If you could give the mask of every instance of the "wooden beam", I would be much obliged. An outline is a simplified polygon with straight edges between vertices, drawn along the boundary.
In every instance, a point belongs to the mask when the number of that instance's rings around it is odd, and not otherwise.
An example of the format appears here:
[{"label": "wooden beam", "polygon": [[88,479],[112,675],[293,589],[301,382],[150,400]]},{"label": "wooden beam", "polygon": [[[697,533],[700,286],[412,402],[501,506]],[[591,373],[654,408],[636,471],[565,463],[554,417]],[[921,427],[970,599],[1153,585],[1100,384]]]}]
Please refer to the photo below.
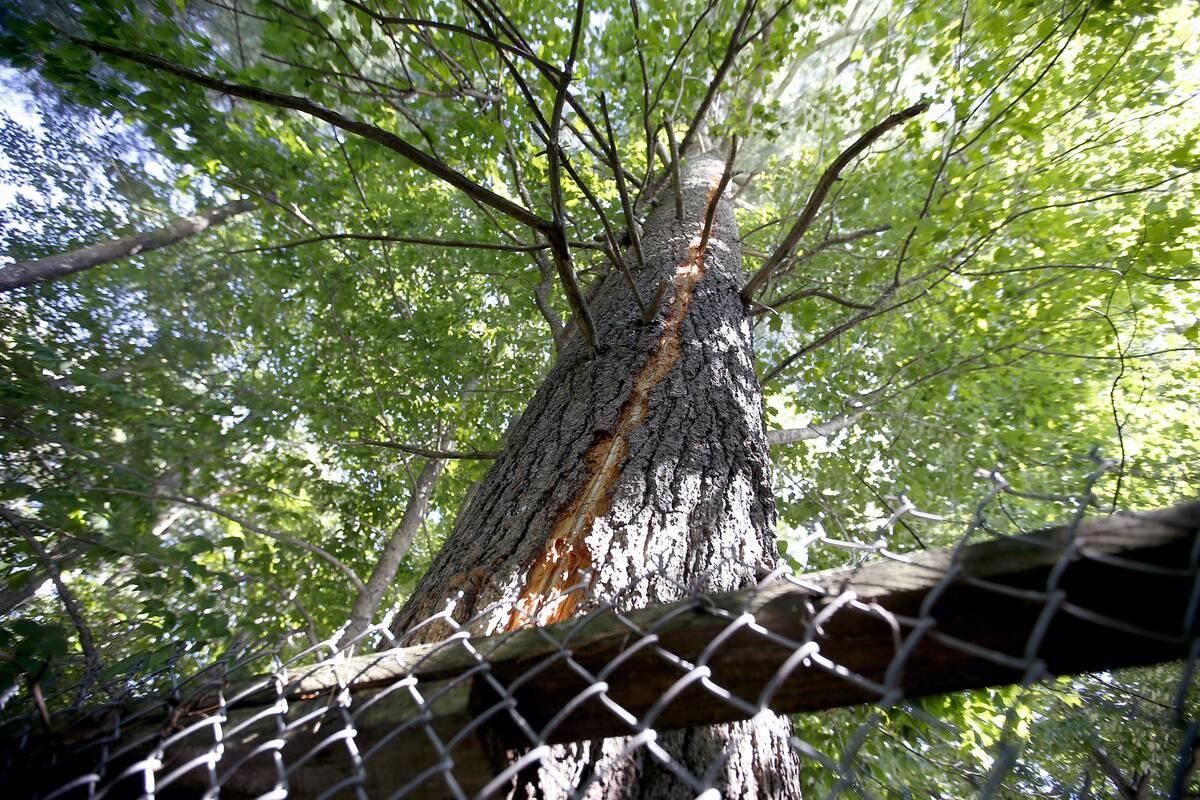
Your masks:
[{"label": "wooden beam", "polygon": [[[547,628],[398,649],[314,666],[277,689],[270,685],[230,687],[224,697],[239,696],[236,715],[254,715],[282,697],[293,705],[288,719],[310,707],[371,709],[355,721],[355,747],[367,757],[365,771],[375,787],[382,771],[392,792],[430,765],[429,729],[448,739],[461,732],[453,773],[464,788],[481,784],[502,750],[709,724],[749,718],[760,708],[795,713],[1034,680],[1043,677],[1143,665],[1186,657],[1196,638],[1197,562],[1200,557],[1200,502],[1161,511],[1110,516],[1022,536],[887,559],[866,565],[768,582],[757,587],[618,615],[611,608]],[[293,786],[293,796],[315,796],[331,785],[319,775],[346,777],[345,768],[315,767]],[[315,740],[298,726],[284,762],[290,764],[345,723],[333,718]],[[121,738],[177,727],[187,714],[166,725],[161,715],[146,712],[137,726],[124,725]],[[454,687],[439,701],[422,710],[412,699],[410,684],[426,695],[440,687]],[[227,734],[222,765],[234,763],[233,755],[255,744]],[[163,773],[201,752],[184,747],[162,766]],[[444,775],[427,782],[428,797],[449,791]],[[57,740],[89,738],[85,724]],[[202,769],[177,784],[203,785]],[[275,774],[269,771],[246,791],[253,793]],[[206,708],[198,694],[188,707]]]}]

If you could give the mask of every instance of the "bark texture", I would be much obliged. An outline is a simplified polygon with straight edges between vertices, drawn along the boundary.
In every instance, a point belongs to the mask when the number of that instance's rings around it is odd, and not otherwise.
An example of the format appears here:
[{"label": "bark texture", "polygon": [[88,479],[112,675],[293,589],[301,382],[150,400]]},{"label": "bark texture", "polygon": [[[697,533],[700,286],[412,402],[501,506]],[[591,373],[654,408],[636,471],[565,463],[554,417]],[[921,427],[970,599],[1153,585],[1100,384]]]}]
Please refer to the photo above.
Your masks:
[{"label": "bark texture", "polygon": [[[737,589],[754,581],[756,573],[775,564],[774,513],[759,385],[754,370],[749,319],[738,292],[744,281],[732,207],[726,199],[718,201],[712,234],[703,253],[699,247],[705,214],[725,164],[710,155],[688,160],[682,173],[683,218],[678,220],[671,202],[653,209],[641,237],[645,264],[634,276],[643,297],[653,297],[661,280],[669,286],[649,325],[644,323],[629,288],[618,275],[610,276],[591,305],[602,350],[594,360],[576,335],[508,435],[504,449],[395,624],[400,634],[454,602],[453,616],[480,635],[565,620],[607,599],[628,608],[672,601],[689,594]],[[731,798],[798,796],[798,760],[787,744],[788,720],[763,714],[757,721],[659,736],[658,745],[698,777],[715,769],[718,789]],[[555,761],[520,779],[513,796],[560,797],[585,784],[588,798],[692,798],[696,793],[642,748],[626,755],[624,739],[560,747]],[[408,641],[434,640],[447,631],[426,625]]]},{"label": "bark texture", "polygon": [[171,245],[200,233],[254,207],[254,200],[242,199],[203,211],[195,215],[176,220],[161,228],[145,233],[108,241],[33,261],[19,262],[0,268],[0,292],[6,291],[58,278],[77,272]]}]

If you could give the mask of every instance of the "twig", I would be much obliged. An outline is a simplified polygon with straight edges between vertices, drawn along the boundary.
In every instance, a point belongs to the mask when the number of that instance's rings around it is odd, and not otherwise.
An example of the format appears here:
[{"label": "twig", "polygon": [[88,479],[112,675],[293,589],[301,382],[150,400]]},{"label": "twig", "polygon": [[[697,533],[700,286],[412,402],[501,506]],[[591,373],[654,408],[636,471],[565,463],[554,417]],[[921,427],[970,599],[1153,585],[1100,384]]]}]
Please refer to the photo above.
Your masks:
[{"label": "twig", "polygon": [[[839,245],[848,244],[871,235],[882,233],[890,230],[890,225],[884,225],[859,230],[826,239],[808,250],[784,262],[775,272],[776,277],[789,273],[801,264],[813,258],[822,252]],[[772,308],[777,308],[786,303],[804,296],[803,291],[808,291],[802,289],[800,293],[793,293],[764,304]],[[743,254],[751,253],[750,249],[743,247]],[[765,259],[770,256],[759,253],[758,257]]]},{"label": "twig", "polygon": [[49,666],[49,662],[45,661],[41,666],[36,675],[27,675],[26,678],[29,690],[39,714],[40,719],[47,733],[53,733],[51,718],[40,683]]},{"label": "twig", "polygon": [[643,322],[647,324],[652,320],[662,302],[664,296],[669,284],[668,280],[664,279],[659,282],[651,302],[645,309],[643,313]]},{"label": "twig", "polygon": [[737,135],[733,135],[731,139],[730,150],[723,173],[713,193],[706,210],[704,226],[700,241],[699,252],[705,252],[715,218],[716,211],[720,198],[730,182],[737,153],[738,145]]}]

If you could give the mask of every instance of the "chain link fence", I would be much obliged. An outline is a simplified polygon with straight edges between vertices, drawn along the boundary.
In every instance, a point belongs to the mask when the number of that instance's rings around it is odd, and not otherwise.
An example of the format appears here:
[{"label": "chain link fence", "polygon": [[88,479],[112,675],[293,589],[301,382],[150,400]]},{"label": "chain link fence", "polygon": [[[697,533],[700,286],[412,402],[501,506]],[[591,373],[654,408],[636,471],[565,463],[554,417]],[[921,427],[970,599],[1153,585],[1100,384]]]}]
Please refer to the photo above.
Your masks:
[{"label": "chain link fence", "polygon": [[[900,498],[893,513],[858,541],[836,540],[817,529],[793,546],[839,568],[796,575],[783,565],[742,591],[708,596],[684,590],[685,601],[635,610],[620,597],[588,597],[591,614],[563,623],[491,636],[472,635],[475,620],[455,621],[452,605],[400,636],[383,621],[352,642],[310,644],[302,633],[242,647],[187,675],[185,654],[142,663],[112,681],[31,689],[9,698],[1,730],[0,782],[7,797],[74,798],[129,797],[481,798],[511,796],[517,783],[536,773],[546,796],[592,797],[613,774],[559,770],[562,744],[623,736],[623,752],[654,761],[698,798],[722,797],[719,764],[681,759],[661,743],[667,731],[760,718],[766,710],[790,716],[804,797],[1045,797],[1184,798],[1200,796],[1200,716],[1195,683],[1200,592],[1200,503],[1143,513],[1108,514],[1092,493],[1103,466],[1071,497],[1018,492],[995,472],[969,520],[942,520]],[[896,552],[889,534],[901,526],[957,527],[952,546]],[[1060,525],[1031,531],[1025,519]]]}]

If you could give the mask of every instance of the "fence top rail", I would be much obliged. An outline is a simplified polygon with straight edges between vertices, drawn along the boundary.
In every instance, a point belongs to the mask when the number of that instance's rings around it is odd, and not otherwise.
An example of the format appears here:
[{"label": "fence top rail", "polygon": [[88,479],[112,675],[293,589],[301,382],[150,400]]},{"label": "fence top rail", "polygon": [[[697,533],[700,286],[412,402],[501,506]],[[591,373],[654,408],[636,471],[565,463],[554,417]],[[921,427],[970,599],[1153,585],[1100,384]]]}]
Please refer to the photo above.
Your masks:
[{"label": "fence top rail", "polygon": [[[747,614],[769,628],[786,633],[800,633],[825,604],[852,596],[857,606],[897,607],[899,597],[922,597],[952,576],[954,580],[1045,602],[1047,597],[1035,590],[1014,588],[1014,577],[1048,570],[1062,560],[1108,563],[1143,572],[1171,572],[1172,564],[1157,564],[1145,554],[1171,547],[1175,557],[1190,551],[1200,540],[1200,500],[1160,510],[1122,513],[1081,520],[1020,535],[969,542],[965,538],[953,547],[898,554],[879,548],[879,560],[797,576],[771,574],[755,586],[736,591],[691,597],[677,602],[620,613],[606,605],[581,618],[539,628],[527,628],[490,636],[469,636],[466,629],[440,641],[351,656],[336,651],[332,658],[287,668],[285,672],[229,682],[213,675],[165,709],[161,698],[146,698],[144,714],[139,714],[136,700],[123,703],[124,714],[151,728],[223,701],[243,708],[272,705],[280,700],[310,700],[342,691],[363,692],[413,678],[423,683],[453,679],[478,667],[482,657],[492,673],[517,677],[528,665],[568,652],[598,663],[616,660],[630,645],[634,630],[653,633],[661,649],[688,653],[728,628],[729,620]],[[79,712],[73,720],[61,720],[54,735],[62,741],[82,740],[103,723],[104,707]]]}]

